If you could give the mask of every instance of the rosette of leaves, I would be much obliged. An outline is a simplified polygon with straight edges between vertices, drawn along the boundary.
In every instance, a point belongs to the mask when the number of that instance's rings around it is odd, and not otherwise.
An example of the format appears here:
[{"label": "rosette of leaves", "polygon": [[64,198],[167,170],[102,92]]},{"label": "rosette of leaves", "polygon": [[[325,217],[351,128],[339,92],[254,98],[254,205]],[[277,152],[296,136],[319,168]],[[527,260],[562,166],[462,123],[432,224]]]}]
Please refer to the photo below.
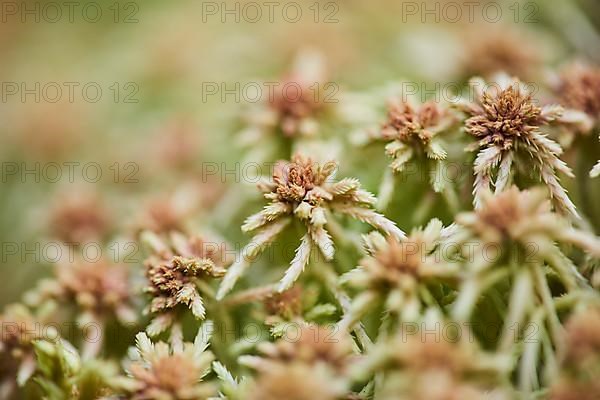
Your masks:
[{"label": "rosette of leaves", "polygon": [[362,189],[358,180],[350,178],[334,181],[336,164],[332,162],[320,164],[300,155],[295,155],[290,162],[280,162],[275,166],[272,182],[264,183],[260,187],[269,203],[262,211],[247,218],[241,229],[246,232],[257,231],[256,235],[243,249],[235,262],[228,271],[218,291],[217,298],[223,298],[231,289],[256,257],[270,244],[272,244],[293,221],[299,223],[305,233],[287,270],[278,287],[278,291],[284,291],[292,286],[309,262],[311,254],[316,247],[326,260],[332,260],[335,252],[334,243],[327,229],[334,213],[342,214],[366,223],[387,234],[401,239],[405,234],[390,220],[373,210],[372,206],[376,199],[372,194]]},{"label": "rosette of leaves", "polygon": [[351,375],[357,381],[372,379],[376,381],[374,398],[385,400],[399,399],[434,400],[459,399],[476,400],[486,398],[511,400],[508,373],[512,364],[510,357],[484,352],[465,330],[467,326],[443,318],[439,311],[431,309],[426,311],[422,319],[418,322],[406,323],[399,328],[395,334],[380,340],[366,352],[363,356],[352,368]]},{"label": "rosette of leaves", "polygon": [[465,131],[477,140],[469,149],[478,151],[474,164],[474,172],[475,178],[473,190],[475,208],[481,207],[484,194],[494,188],[494,193],[499,193],[509,188],[514,180],[515,176],[539,178],[548,188],[554,205],[557,209],[574,217],[578,217],[577,210],[562,186],[556,173],[560,172],[570,177],[574,176],[570,168],[560,158],[563,151],[560,145],[548,137],[545,127],[560,118],[563,112],[562,106],[554,105],[538,106],[528,87],[515,78],[511,79],[504,75],[499,75],[495,81],[489,83],[479,78],[471,79],[470,85],[475,95],[474,102],[462,102],[457,105],[467,116],[465,123]]},{"label": "rosette of leaves", "polygon": [[128,376],[120,377],[114,380],[114,386],[119,388],[120,392],[126,394],[128,399],[137,400],[161,400],[166,399],[173,400],[206,399],[217,394],[215,388],[212,384],[202,381],[209,372],[214,356],[208,349],[212,325],[208,320],[199,329],[193,343],[185,342],[169,344],[162,342],[153,343],[142,331],[136,337],[136,347],[130,349],[128,358],[123,364]]},{"label": "rosette of leaves", "polygon": [[112,263],[103,258],[96,262],[87,261],[82,258],[71,262],[60,262],[55,265],[54,278],[43,280],[36,289],[29,293],[26,298],[29,304],[39,306],[48,302],[54,302],[56,306],[67,307],[74,306],[74,312],[78,326],[82,328],[87,328],[92,326],[100,331],[99,340],[84,342],[83,356],[87,359],[96,355],[101,349],[103,344],[101,339],[106,335],[106,327],[109,322],[116,321],[126,328],[137,320],[137,311],[134,304],[134,294],[131,288],[131,274],[125,265]]},{"label": "rosette of leaves", "polygon": [[253,384],[248,384],[247,395],[249,399],[268,399],[293,398],[304,400],[314,399],[327,400],[336,400],[349,399],[352,393],[349,389],[350,382],[347,375],[348,369],[355,357],[352,352],[352,342],[348,335],[329,327],[307,324],[295,325],[294,333],[279,339],[274,343],[263,343],[259,345],[260,356],[240,356],[240,363],[248,366],[256,371],[256,377]]},{"label": "rosette of leaves", "polygon": [[459,265],[445,259],[440,245],[445,234],[441,221],[434,219],[424,228],[414,229],[406,238],[399,240],[393,237],[385,238],[376,231],[364,236],[365,247],[368,255],[361,260],[358,267],[342,276],[341,281],[359,290],[353,301],[351,309],[341,323],[343,327],[349,328],[367,314],[376,310],[382,303],[388,317],[398,321],[409,322],[420,320],[424,309],[430,307],[443,307],[442,296],[449,294],[449,287],[455,287],[459,277]]},{"label": "rosette of leaves", "polygon": [[317,51],[305,49],[297,54],[289,71],[276,82],[264,82],[265,88],[259,89],[261,96],[260,101],[248,105],[242,116],[243,127],[237,138],[237,143],[248,150],[246,159],[252,161],[267,161],[277,157],[289,157],[300,143],[323,137],[327,127],[335,120],[335,106],[338,101],[336,95],[339,89],[335,83],[327,81],[327,74],[324,57]]},{"label": "rosette of leaves", "polygon": [[151,296],[151,301],[145,311],[155,316],[147,328],[149,336],[155,336],[173,326],[175,327],[174,335],[180,335],[179,314],[189,308],[196,319],[204,319],[206,314],[206,307],[204,297],[214,298],[214,291],[210,285],[211,281],[223,276],[230,261],[226,248],[227,244],[222,239],[216,238],[193,236],[188,237],[179,232],[173,232],[165,239],[147,230],[142,236],[142,240],[150,246],[153,253],[145,262],[145,273],[148,284],[144,291]]},{"label": "rosette of leaves", "polygon": [[430,177],[429,181],[432,189],[437,193],[444,193],[453,207],[457,206],[455,195],[447,185],[448,178],[444,176],[445,161],[447,157],[446,145],[443,138],[444,134],[452,130],[457,124],[458,120],[449,110],[433,100],[420,104],[414,104],[411,98],[395,99],[389,101],[387,121],[374,134],[368,135],[371,141],[386,141],[385,152],[392,160],[380,186],[378,209],[382,210],[386,208],[395,190],[395,181],[394,176],[404,173],[411,164],[415,166],[412,171],[419,170],[421,174],[426,174]]},{"label": "rosette of leaves", "polygon": [[[589,284],[579,271],[574,263],[562,249],[566,244],[580,249],[592,256],[600,257],[600,241],[594,235],[572,227],[565,217],[552,211],[550,203],[543,188],[520,191],[514,186],[507,190],[494,196],[486,194],[481,208],[473,212],[458,214],[455,230],[449,241],[461,248],[465,263],[465,276],[458,293],[458,297],[453,307],[453,315],[460,321],[466,321],[470,319],[477,304],[486,299],[496,299],[495,312],[500,313],[502,322],[502,332],[497,344],[502,351],[517,350],[516,344],[524,339],[523,335],[528,327],[534,330],[533,334],[528,330],[524,351],[528,356],[522,359],[525,377],[535,377],[536,360],[537,346],[541,345],[547,355],[555,354],[551,346],[562,347],[561,327],[555,304],[555,295],[567,294],[589,289]],[[535,382],[527,382],[523,386],[530,387]]]}]

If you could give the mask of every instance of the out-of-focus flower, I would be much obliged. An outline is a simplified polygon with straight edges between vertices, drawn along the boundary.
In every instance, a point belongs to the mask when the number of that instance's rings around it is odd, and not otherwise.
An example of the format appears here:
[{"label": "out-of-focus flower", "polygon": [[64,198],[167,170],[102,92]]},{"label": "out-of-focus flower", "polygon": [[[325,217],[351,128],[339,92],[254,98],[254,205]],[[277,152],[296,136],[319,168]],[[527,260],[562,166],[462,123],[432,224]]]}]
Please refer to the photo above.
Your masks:
[{"label": "out-of-focus flower", "polygon": [[458,225],[465,228],[474,236],[486,242],[500,245],[507,242],[517,243],[525,248],[530,244],[536,244],[540,252],[536,252],[532,257],[542,255],[544,251],[555,247],[554,242],[574,244],[593,255],[598,255],[600,251],[598,240],[592,234],[573,228],[563,216],[552,211],[551,206],[543,189],[537,188],[521,191],[513,185],[505,191],[495,195],[488,194],[484,196],[482,207],[474,212],[462,213],[455,218]]},{"label": "out-of-focus flower", "polygon": [[555,90],[562,104],[567,107],[585,113],[591,120],[590,128],[600,121],[600,67],[581,63],[573,63],[562,70],[560,74],[559,80],[555,86]]},{"label": "out-of-focus flower", "polygon": [[301,155],[295,155],[290,162],[280,162],[275,166],[272,182],[261,184],[260,188],[270,202],[262,211],[247,218],[241,229],[246,232],[259,230],[229,270],[222,283],[217,297],[221,298],[229,292],[253,259],[289,225],[293,218],[302,223],[306,230],[295,256],[280,283],[278,291],[283,291],[291,287],[298,278],[308,263],[313,247],[317,247],[328,261],[334,257],[333,241],[325,227],[328,221],[328,213],[337,212],[369,224],[375,228],[398,238],[404,237],[404,233],[391,221],[374,211],[371,207],[376,200],[372,194],[361,189],[360,184],[357,179],[347,178],[334,182],[333,177],[337,166],[331,161],[321,165]]},{"label": "out-of-focus flower", "polygon": [[348,335],[336,330],[334,326],[330,327],[303,323],[290,326],[289,335],[278,340],[274,343],[262,343],[258,347],[263,357],[243,356],[243,363],[261,371],[276,369],[280,365],[297,363],[315,366],[319,364],[323,364],[335,371],[342,373],[349,367],[352,359],[352,343]]},{"label": "out-of-focus flower", "polygon": [[460,103],[460,107],[468,116],[465,126],[466,131],[477,139],[474,149],[479,150],[474,166],[475,179],[473,192],[475,207],[481,207],[483,193],[490,191],[490,185],[495,186],[495,192],[499,193],[509,187],[514,173],[524,166],[530,171],[535,171],[548,188],[555,205],[560,210],[578,218],[575,206],[560,183],[556,173],[561,172],[568,176],[573,177],[571,170],[559,157],[562,153],[562,148],[541,131],[541,127],[557,119],[562,114],[562,108],[554,105],[538,107],[527,89],[519,80],[501,76],[496,83],[488,84],[480,78],[472,79],[470,83],[477,95],[474,103]]},{"label": "out-of-focus flower", "polygon": [[[572,227],[564,217],[552,211],[544,190],[540,188],[522,191],[512,187],[497,195],[485,194],[482,207],[474,212],[459,214],[456,218],[457,225],[455,233],[447,240],[462,248],[468,261],[466,274],[454,306],[454,317],[464,322],[469,317],[481,294],[499,282],[509,279],[511,283],[511,293],[508,298],[509,311],[504,322],[504,332],[500,340],[500,348],[505,349],[513,343],[514,339],[508,327],[533,317],[531,310],[542,308],[554,341],[560,347],[560,323],[553,303],[549,283],[549,276],[554,276],[553,281],[562,283],[568,293],[589,285],[585,279],[557,244],[571,244],[596,257],[600,257],[600,241],[592,234]],[[494,253],[489,253],[490,248],[499,249]]]},{"label": "out-of-focus flower", "polygon": [[136,314],[129,272],[124,265],[111,263],[104,258],[96,262],[78,260],[56,264],[54,278],[43,280],[34,291],[28,294],[28,300],[32,305],[41,306],[49,300],[54,301],[63,306],[75,305],[78,325],[87,329],[92,325],[100,331],[97,338],[84,341],[84,357],[88,358],[95,355],[100,351],[105,333],[105,325],[110,321],[115,319],[125,326],[136,321]]},{"label": "out-of-focus flower", "polygon": [[540,69],[542,58],[538,44],[522,31],[516,31],[509,26],[497,27],[489,23],[484,25],[480,24],[474,24],[472,29],[465,29],[463,65],[462,70],[467,78],[475,75],[489,78],[498,73],[504,73],[524,79],[530,77]]},{"label": "out-of-focus flower", "polygon": [[200,136],[195,130],[193,124],[187,119],[183,117],[179,117],[168,122],[158,134],[156,145],[156,152],[161,165],[170,169],[186,170],[193,164],[198,155],[199,143]]},{"label": "out-of-focus flower", "polygon": [[[588,372],[591,378],[600,372],[600,308],[591,306],[587,310],[579,312],[572,316],[567,322],[565,326],[565,350],[562,361],[563,368],[573,368]],[[596,370],[596,374],[593,374],[594,369]]]},{"label": "out-of-focus flower", "polygon": [[319,117],[327,110],[326,87],[326,76],[323,57],[315,51],[306,50],[299,53],[290,72],[273,88],[269,91],[268,98],[256,108],[250,108],[246,118],[249,125],[240,135],[241,143],[254,144],[261,139],[279,132],[285,137],[290,138],[315,135],[319,130]]},{"label": "out-of-focus flower", "polygon": [[24,306],[20,304],[13,304],[6,307],[4,311],[0,316],[0,321],[2,328],[2,335],[0,339],[0,394],[6,399],[14,389],[15,383],[21,386],[31,377],[36,368],[36,364],[33,344],[35,340],[56,337],[58,333],[53,326],[45,326]]},{"label": "out-of-focus flower", "polygon": [[129,377],[120,379],[117,386],[121,387],[131,400],[179,400],[206,399],[217,394],[211,384],[202,382],[202,380],[210,370],[210,365],[214,358],[211,352],[206,350],[209,344],[209,324],[205,323],[199,330],[193,343],[183,343],[181,349],[163,342],[154,343],[142,332],[136,336],[136,348],[130,351],[129,358],[124,364]]},{"label": "out-of-focus flower", "polygon": [[344,385],[339,382],[327,371],[320,367],[314,367],[300,364],[298,365],[286,365],[266,371],[260,374],[255,383],[249,389],[248,400],[279,400],[283,399],[296,400],[344,400],[348,398],[348,392]]},{"label": "out-of-focus flower", "polygon": [[353,358],[352,353],[352,343],[347,335],[323,326],[303,324],[296,326],[294,337],[284,337],[273,343],[264,343],[258,346],[264,357],[250,356],[244,356],[240,358],[240,362],[253,368],[259,373],[256,383],[250,390],[252,399],[277,399],[282,397],[303,400],[316,398],[326,400],[345,399],[349,394],[345,374]]},{"label": "out-of-focus flower", "polygon": [[[562,118],[566,123],[575,125],[577,129],[585,134],[591,132],[593,128],[598,126],[600,122],[600,67],[578,62],[568,66],[563,70],[554,86],[555,91],[560,101],[568,108]],[[596,177],[600,175],[600,160],[594,166],[590,172],[590,177]]]},{"label": "out-of-focus flower", "polygon": [[135,226],[137,232],[148,230],[160,234],[167,234],[171,232],[186,232],[187,228],[186,219],[190,217],[199,206],[200,202],[199,195],[197,187],[191,187],[185,186],[180,188],[170,195],[155,198],[147,201],[142,213],[137,218]]},{"label": "out-of-focus flower", "polygon": [[53,236],[68,244],[83,244],[94,241],[100,241],[105,239],[111,227],[111,218],[103,202],[97,193],[86,191],[72,191],[74,192],[63,193],[57,200],[50,214],[49,228]]},{"label": "out-of-focus flower", "polygon": [[566,323],[565,336],[566,341],[561,363],[561,369],[558,380],[554,382],[550,392],[550,400],[591,400],[600,397],[600,383],[598,379],[600,372],[600,308],[592,306],[573,315]]},{"label": "out-of-focus flower", "polygon": [[80,319],[87,321],[102,321],[114,317],[124,324],[136,321],[128,271],[126,266],[119,264],[113,264],[104,259],[95,263],[80,261],[70,264],[65,263],[57,265],[56,274],[57,291],[56,296],[61,303],[68,304],[77,304],[81,309]]},{"label": "out-of-focus flower", "polygon": [[179,304],[190,309],[196,318],[205,319],[205,304],[199,288],[199,284],[203,284],[212,279],[222,277],[225,273],[226,267],[231,261],[228,255],[225,242],[196,236],[187,237],[180,233],[173,232],[170,236],[171,241],[167,242],[151,232],[146,232],[143,237],[153,248],[154,253],[145,262],[146,274],[148,285],[145,290],[153,298],[147,310],[156,316],[146,330],[151,336],[155,336],[169,327],[176,319],[176,308]]},{"label": "out-of-focus flower", "polygon": [[361,290],[360,294],[354,300],[352,311],[345,318],[345,323],[350,325],[356,322],[377,304],[383,301],[386,311],[401,315],[402,321],[414,321],[420,318],[424,303],[425,305],[435,298],[429,290],[429,285],[456,280],[457,268],[446,260],[442,260],[436,250],[442,236],[442,223],[434,218],[424,229],[414,229],[409,236],[401,240],[391,237],[385,238],[376,231],[364,237],[368,255],[360,261],[359,267],[349,272],[340,279]]},{"label": "out-of-focus flower", "polygon": [[589,135],[600,120],[600,68],[580,62],[574,62],[562,68],[560,72],[549,76],[549,84],[558,102],[565,107],[563,112],[559,119],[563,126],[556,137],[563,148],[569,149],[575,146],[584,146],[582,142],[577,139]]},{"label": "out-of-focus flower", "polygon": [[16,140],[25,153],[26,157],[30,157],[35,160],[58,160],[63,159],[71,153],[77,146],[81,144],[86,127],[85,121],[88,117],[84,109],[73,102],[61,100],[56,102],[43,101],[39,102],[26,102],[22,112],[17,111],[18,119],[15,123]]},{"label": "out-of-focus flower", "polygon": [[[395,399],[442,400],[483,399],[485,393],[496,387],[501,392],[510,361],[504,357],[486,353],[480,350],[477,345],[463,336],[458,326],[458,334],[453,338],[440,332],[451,332],[446,328],[459,325],[442,319],[438,313],[428,310],[420,324],[412,324],[413,330],[409,329],[379,342],[365,354],[361,361],[353,366],[353,375],[363,378],[377,372],[385,372],[378,397],[387,400]],[[499,395],[498,399],[509,399]]]}]

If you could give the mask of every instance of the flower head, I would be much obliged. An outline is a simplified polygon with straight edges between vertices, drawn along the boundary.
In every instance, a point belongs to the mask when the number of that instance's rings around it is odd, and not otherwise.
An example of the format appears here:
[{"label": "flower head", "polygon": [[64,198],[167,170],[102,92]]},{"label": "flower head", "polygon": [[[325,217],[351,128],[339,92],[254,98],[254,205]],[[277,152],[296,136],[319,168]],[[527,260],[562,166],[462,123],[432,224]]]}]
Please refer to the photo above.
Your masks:
[{"label": "flower head", "polygon": [[561,362],[561,369],[558,380],[553,385],[550,392],[550,400],[573,400],[578,399],[585,400],[598,398],[600,394],[600,384],[597,378],[600,373],[600,308],[592,306],[570,317],[565,326],[565,337],[566,343]]},{"label": "flower head", "polygon": [[333,242],[326,228],[330,212],[336,212],[347,215],[366,223],[388,234],[401,238],[405,235],[394,223],[370,208],[376,199],[372,194],[361,189],[359,180],[346,178],[336,182],[332,179],[336,168],[336,163],[329,162],[322,165],[301,155],[295,155],[290,162],[280,162],[275,166],[272,182],[261,184],[260,188],[270,203],[260,212],[247,218],[241,229],[246,232],[260,230],[251,242],[242,250],[242,254],[228,272],[219,290],[218,297],[222,297],[231,289],[248,265],[248,261],[256,257],[260,251],[280,234],[294,218],[305,226],[306,232],[286,273],[279,286],[279,292],[288,289],[297,279],[309,261],[312,248],[317,247],[327,260],[332,260],[334,253]]},{"label": "flower head", "polygon": [[562,362],[564,367],[569,367],[584,370],[590,370],[597,367],[600,373],[600,308],[596,307],[590,307],[586,311],[580,312],[572,316],[567,322],[565,328],[565,336],[566,340],[565,353]]},{"label": "flower head", "polygon": [[564,106],[586,113],[596,124],[600,119],[600,67],[578,63],[573,63],[563,70],[560,75],[559,81],[555,88],[561,102]]},{"label": "flower head", "polygon": [[334,86],[325,82],[326,76],[323,57],[320,53],[310,50],[304,50],[299,52],[290,71],[273,87],[268,92],[268,96],[257,104],[249,107],[244,118],[245,126],[239,136],[239,141],[243,146],[271,147],[273,140],[287,142],[312,137],[320,132],[321,121],[328,118],[331,113],[326,96]]},{"label": "flower head", "polygon": [[528,39],[524,32],[515,31],[506,26],[495,28],[490,23],[484,26],[476,25],[474,29],[467,30],[466,45],[463,69],[467,76],[478,75],[488,77],[503,72],[512,76],[529,77],[540,66],[541,56],[536,43]]},{"label": "flower head", "polygon": [[384,238],[379,233],[372,233],[366,237],[366,244],[369,256],[360,261],[360,265],[372,287],[382,286],[387,287],[403,287],[410,286],[408,281],[425,279],[429,276],[435,276],[439,271],[433,262],[433,258],[429,257],[435,249],[439,241],[442,231],[442,223],[434,218],[425,229],[414,229],[403,241],[392,237]]},{"label": "flower head", "polygon": [[135,313],[133,307],[133,295],[130,288],[128,271],[124,265],[112,264],[105,259],[95,263],[81,261],[70,263],[58,264],[56,270],[56,290],[52,297],[64,304],[75,303],[81,310],[81,319],[88,321],[104,321],[108,318],[115,317],[124,324],[135,320]]},{"label": "flower head", "polygon": [[249,388],[248,400],[279,400],[283,399],[296,400],[345,400],[347,392],[344,387],[325,371],[320,368],[315,368],[305,365],[286,365],[279,368],[266,371],[260,374],[255,383]]},{"label": "flower head", "polygon": [[2,335],[0,338],[0,386],[8,383],[12,384],[15,380],[19,385],[23,385],[33,374],[36,367],[33,343],[39,339],[44,339],[44,336],[53,336],[58,334],[53,327],[44,327],[41,323],[25,306],[18,304],[14,304],[6,307],[4,311],[0,316],[0,321],[2,328]]},{"label": "flower head", "polygon": [[377,372],[385,372],[380,394],[382,399],[455,400],[469,399],[475,400],[485,398],[484,394],[492,388],[501,388],[502,378],[508,364],[503,357],[483,352],[473,343],[458,336],[454,341],[445,335],[435,336],[430,333],[438,329],[445,329],[442,321],[430,319],[431,314],[426,314],[425,320],[421,322],[420,330],[400,333],[376,344],[354,368],[359,375]]},{"label": "flower head", "polygon": [[111,226],[110,216],[103,203],[97,194],[92,192],[74,192],[62,195],[54,206],[50,216],[49,227],[53,236],[68,244],[83,244],[87,242],[104,239]]},{"label": "flower head", "polygon": [[474,235],[482,239],[486,242],[500,244],[505,241],[519,242],[523,245],[536,244],[540,251],[552,248],[555,241],[560,242],[572,243],[594,255],[600,254],[600,247],[597,239],[591,234],[572,228],[567,220],[559,214],[553,212],[544,191],[539,188],[521,191],[517,187],[513,186],[505,191],[496,195],[488,194],[484,196],[482,207],[473,212],[459,214],[456,218],[457,223],[471,231]]},{"label": "flower head", "polygon": [[263,343],[258,348],[265,357],[252,359],[249,363],[255,368],[261,370],[270,369],[282,364],[292,364],[296,363],[312,365],[324,364],[333,370],[344,371],[350,364],[352,353],[352,344],[348,336],[337,332],[333,329],[325,326],[306,324],[297,324],[295,332],[288,337],[284,337],[273,343]]},{"label": "flower head", "polygon": [[454,121],[454,117],[446,110],[433,101],[429,101],[416,107],[407,101],[394,101],[389,104],[388,119],[381,128],[380,135],[383,140],[390,141],[386,147],[386,152],[393,160],[390,166],[394,172],[402,171],[407,163],[414,157],[420,155],[438,161],[445,159],[447,154],[443,147],[439,134],[450,127]]},{"label": "flower head", "polygon": [[452,280],[456,273],[456,269],[452,264],[445,262],[440,262],[439,257],[435,252],[441,240],[443,230],[440,220],[434,219],[424,228],[414,229],[406,238],[401,240],[391,237],[385,238],[376,232],[365,236],[365,242],[368,255],[359,262],[359,266],[342,277],[343,281],[361,290],[350,313],[346,315],[345,322],[352,325],[362,318],[378,301],[383,300],[387,311],[402,313],[402,321],[411,321],[420,315],[421,303],[426,303],[422,297],[422,293],[430,293],[428,288],[431,283]]},{"label": "flower head", "polygon": [[[468,315],[479,297],[473,294],[483,290],[479,285],[485,275],[491,283],[508,275],[514,278],[510,303],[512,307],[536,306],[540,300],[531,294],[541,292],[548,293],[549,279],[546,275],[551,271],[555,282],[561,282],[567,291],[575,291],[588,284],[570,259],[557,244],[571,244],[594,257],[600,257],[600,241],[593,234],[573,227],[565,217],[553,211],[543,188],[537,188],[521,191],[514,186],[503,192],[495,195],[488,193],[484,195],[482,207],[472,212],[458,214],[455,229],[451,238],[457,246],[467,248],[466,243],[476,244],[475,251],[468,251],[469,266],[471,276],[466,278],[455,305],[455,317],[461,321]],[[555,317],[551,326],[554,341],[559,341],[558,317]],[[492,256],[484,249],[490,245],[501,251]],[[510,343],[507,334],[503,339],[504,346]]]},{"label": "flower head", "polygon": [[287,319],[292,319],[297,316],[300,316],[303,310],[303,292],[301,286],[295,286],[280,293],[279,292],[271,293],[264,301],[265,308],[269,316],[280,316]]},{"label": "flower head", "polygon": [[[325,326],[305,325],[297,325],[297,332],[291,337],[284,337],[273,343],[263,343],[258,347],[264,357],[245,356],[240,361],[258,371],[258,378],[256,384],[251,392],[254,399],[276,399],[283,394],[285,398],[305,400],[316,398],[326,400],[344,399],[349,394],[345,380],[345,373],[352,359],[352,344],[348,336],[324,327]],[[301,381],[305,385],[298,385]]]},{"label": "flower head", "polygon": [[[518,79],[508,80],[503,76],[496,85],[487,86],[485,82],[476,78],[470,82],[478,92],[476,102],[461,105],[468,116],[464,126],[468,133],[477,139],[478,154],[474,165],[475,181],[473,193],[476,207],[480,207],[483,193],[493,184],[496,193],[503,191],[509,186],[515,165],[520,168],[519,161],[537,172],[548,188],[557,208],[574,216],[578,216],[574,205],[561,185],[555,173],[560,172],[573,177],[571,170],[559,157],[562,153],[562,148],[543,133],[541,127],[561,116],[561,107],[553,106],[538,107],[527,90]],[[492,177],[497,169],[496,178]]]},{"label": "flower head", "polygon": [[186,219],[196,210],[200,203],[198,188],[191,186],[181,186],[172,194],[151,199],[146,203],[141,214],[137,216],[136,229],[139,232],[147,230],[160,234],[167,234],[171,232],[186,232]]},{"label": "flower head", "polygon": [[215,394],[211,385],[202,382],[203,377],[210,371],[210,364],[213,359],[212,353],[206,350],[208,343],[208,336],[201,326],[194,343],[184,343],[182,348],[175,348],[163,342],[152,343],[145,333],[139,333],[136,337],[136,348],[130,351],[130,356],[125,366],[128,376],[120,385],[132,400],[181,400],[206,399]]},{"label": "flower head", "polygon": [[225,273],[229,259],[226,255],[223,242],[218,245],[213,241],[196,236],[188,237],[175,232],[171,236],[171,242],[169,246],[158,237],[147,232],[147,239],[154,247],[154,254],[145,261],[146,273],[148,284],[145,290],[153,297],[147,311],[157,316],[148,328],[148,333],[152,335],[158,334],[169,326],[173,321],[174,316],[171,312],[179,305],[188,307],[196,318],[203,319],[205,315],[205,308],[204,301],[197,286],[197,282],[222,277]]}]

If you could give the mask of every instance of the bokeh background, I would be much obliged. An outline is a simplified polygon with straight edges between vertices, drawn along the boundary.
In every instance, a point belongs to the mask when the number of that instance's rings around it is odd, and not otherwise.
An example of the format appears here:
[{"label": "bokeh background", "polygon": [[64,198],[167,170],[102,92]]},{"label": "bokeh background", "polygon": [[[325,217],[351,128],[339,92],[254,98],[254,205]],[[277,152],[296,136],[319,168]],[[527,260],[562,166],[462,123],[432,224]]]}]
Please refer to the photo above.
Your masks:
[{"label": "bokeh background", "polygon": [[[552,69],[577,57],[600,62],[600,5],[596,0],[474,1],[472,19],[463,1],[360,0],[275,2],[272,16],[264,1],[253,2],[263,14],[258,19],[247,1],[122,1],[73,1],[72,15],[63,1],[3,1],[0,28],[0,79],[3,99],[0,105],[0,157],[2,161],[2,180],[0,188],[1,304],[15,301],[40,278],[51,273],[53,213],[68,198],[99,192],[113,228],[112,236],[124,241],[147,202],[193,186],[201,204],[190,217],[193,224],[210,226],[233,242],[246,242],[238,227],[243,217],[257,211],[259,202],[242,209],[230,206],[232,187],[246,184],[240,176],[206,177],[204,166],[214,162],[233,170],[247,152],[236,141],[245,104],[244,94],[206,95],[207,82],[236,91],[236,85],[277,80],[283,75],[299,50],[309,48],[318,50],[327,62],[328,80],[339,84],[339,101],[345,101],[347,93],[361,93],[404,80],[434,87],[437,82],[463,85],[471,74],[484,73],[489,54],[526,79],[543,80]],[[329,133],[336,143],[329,147],[340,159],[342,171],[357,177],[373,192],[387,162],[382,150],[356,149],[351,143],[352,123],[338,123]],[[406,230],[414,222],[406,210],[415,204],[409,187],[400,196],[393,218]],[[103,90],[97,102],[94,89]],[[456,5],[463,15],[456,20]],[[75,88],[70,100],[68,84]],[[98,169],[103,176],[95,183]],[[54,179],[59,165],[60,179]],[[63,90],[57,97],[56,85]]]}]

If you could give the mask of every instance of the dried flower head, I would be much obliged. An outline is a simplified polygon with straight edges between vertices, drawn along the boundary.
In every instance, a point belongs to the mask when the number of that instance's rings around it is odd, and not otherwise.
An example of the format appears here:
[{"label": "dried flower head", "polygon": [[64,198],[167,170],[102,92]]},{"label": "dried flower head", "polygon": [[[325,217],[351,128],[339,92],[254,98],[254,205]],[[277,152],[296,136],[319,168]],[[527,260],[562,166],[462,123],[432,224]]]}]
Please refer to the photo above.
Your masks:
[{"label": "dried flower head", "polygon": [[424,153],[430,158],[438,160],[446,158],[446,153],[441,144],[437,135],[448,127],[453,120],[448,110],[444,109],[434,101],[429,101],[416,107],[407,101],[396,100],[391,102],[388,109],[388,119],[381,128],[381,137],[392,142],[386,146],[386,152],[395,159],[391,166],[396,172],[403,169],[404,165],[413,155],[413,151]]},{"label": "dried flower head", "polygon": [[125,366],[128,377],[118,382],[131,400],[181,400],[206,399],[215,394],[215,389],[210,385],[201,381],[210,370],[210,364],[213,359],[212,353],[207,350],[209,339],[206,323],[199,331],[193,343],[184,343],[180,349],[163,342],[152,343],[145,333],[139,333],[136,337],[136,348],[130,351],[130,356]]},{"label": "dried flower head", "polygon": [[153,297],[147,311],[157,316],[148,327],[148,333],[153,336],[163,331],[173,323],[175,316],[173,312],[178,304],[190,308],[195,317],[201,319],[205,318],[205,307],[203,299],[198,287],[200,282],[223,276],[230,261],[223,241],[215,241],[195,236],[187,237],[179,233],[171,233],[170,244],[165,243],[162,239],[147,231],[144,238],[150,243],[154,250],[154,254],[145,261],[146,274],[148,285],[145,290]]},{"label": "dried flower head", "polygon": [[88,242],[101,240],[105,238],[111,226],[110,216],[103,203],[97,193],[93,192],[82,192],[66,193],[60,197],[54,206],[50,216],[49,227],[53,236],[68,244],[84,244]]},{"label": "dried flower head", "polygon": [[361,189],[360,184],[357,179],[345,178],[338,182],[332,181],[337,164],[330,162],[321,165],[301,155],[295,155],[290,162],[280,162],[275,166],[272,182],[262,184],[260,188],[270,202],[262,211],[247,218],[241,229],[246,232],[260,230],[243,250],[241,255],[236,262],[229,270],[219,290],[217,297],[221,298],[231,289],[247,267],[250,260],[256,257],[265,246],[271,243],[289,224],[292,217],[299,221],[305,226],[306,232],[289,267],[280,283],[279,292],[288,289],[298,278],[308,263],[312,249],[316,246],[328,261],[334,257],[333,241],[325,227],[328,221],[328,213],[337,212],[362,221],[390,235],[400,238],[404,236],[403,232],[391,221],[371,208],[376,199],[372,194]]},{"label": "dried flower head", "polygon": [[[412,285],[406,280],[416,280],[425,279],[429,276],[434,276],[441,272],[434,262],[433,258],[429,257],[435,249],[442,234],[442,223],[436,219],[432,219],[424,229],[414,229],[403,241],[392,237],[385,238],[376,232],[366,235],[365,240],[368,252],[371,256],[365,258],[359,263],[372,289],[378,286],[400,288]],[[445,265],[445,269],[450,268]]]},{"label": "dried flower head", "polygon": [[474,166],[475,180],[473,193],[475,206],[480,207],[483,193],[490,189],[492,183],[497,194],[509,187],[515,167],[536,171],[548,188],[555,205],[560,210],[577,217],[578,215],[574,205],[561,185],[556,173],[561,172],[568,176],[573,177],[571,170],[559,157],[562,153],[561,147],[542,132],[541,127],[560,117],[562,109],[556,105],[537,107],[531,95],[519,80],[501,77],[496,84],[488,85],[481,79],[471,79],[471,84],[478,94],[475,103],[463,104],[462,108],[469,117],[465,124],[467,132],[476,138],[479,151]]},{"label": "dried flower head", "polygon": [[283,292],[275,292],[270,294],[264,301],[265,309],[269,315],[273,315],[280,316],[287,319],[292,319],[302,314],[303,306],[302,299],[303,292],[301,286],[295,286]]}]

